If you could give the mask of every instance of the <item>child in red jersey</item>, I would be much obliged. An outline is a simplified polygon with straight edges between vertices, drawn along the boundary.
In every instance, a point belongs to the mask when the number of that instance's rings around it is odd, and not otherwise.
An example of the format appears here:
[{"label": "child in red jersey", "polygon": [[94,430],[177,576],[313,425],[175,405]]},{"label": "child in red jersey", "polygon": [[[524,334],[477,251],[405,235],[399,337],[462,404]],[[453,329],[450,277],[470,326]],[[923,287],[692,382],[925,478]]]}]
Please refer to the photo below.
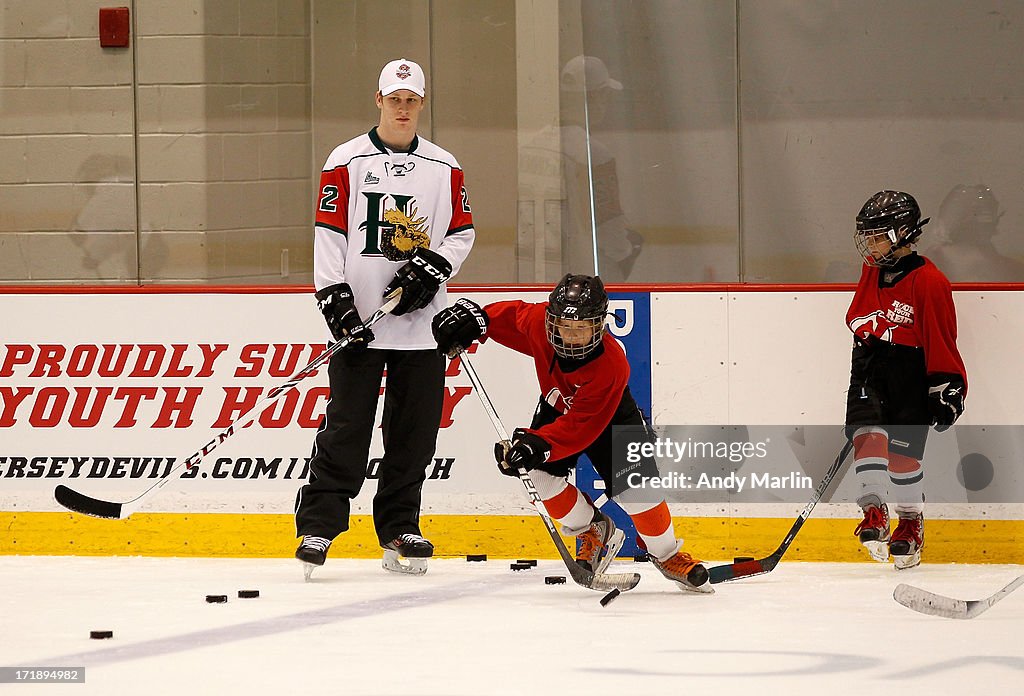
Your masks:
[{"label": "child in red jersey", "polygon": [[[586,453],[600,476],[610,486],[612,478],[612,426],[632,426],[648,433],[646,422],[628,388],[629,366],[622,346],[604,331],[609,298],[599,277],[568,274],[557,284],[547,303],[495,302],[484,308],[464,298],[436,315],[431,326],[440,351],[454,357],[476,340],[490,339],[533,358],[542,396],[529,428],[515,429],[510,449],[497,444],[495,454],[503,474],[515,475],[516,466],[528,470],[549,515],[561,524],[565,533],[581,539],[576,561],[583,567],[599,574],[610,564],[622,542],[624,533],[566,478],[581,454]],[[639,542],[661,573],[685,590],[704,591],[709,576],[702,562],[682,551],[682,541],[675,538],[670,512],[664,500],[651,501],[628,490],[610,494],[630,516],[637,529]]]},{"label": "child in red jersey", "polygon": [[[932,262],[911,249],[929,219],[922,220],[918,202],[907,193],[887,190],[875,194],[865,203],[856,219],[855,241],[865,263],[846,321],[854,336],[851,376],[846,419],[847,433],[854,442],[854,467],[861,485],[857,500],[865,516],[854,532],[876,560],[886,562],[891,553],[897,570],[919,565],[923,543],[923,473],[921,465],[929,424],[941,432],[951,426],[962,413],[967,389],[966,369],[956,346],[957,329],[950,282]],[[886,476],[892,485],[899,524],[890,534],[889,515],[885,500]]]}]

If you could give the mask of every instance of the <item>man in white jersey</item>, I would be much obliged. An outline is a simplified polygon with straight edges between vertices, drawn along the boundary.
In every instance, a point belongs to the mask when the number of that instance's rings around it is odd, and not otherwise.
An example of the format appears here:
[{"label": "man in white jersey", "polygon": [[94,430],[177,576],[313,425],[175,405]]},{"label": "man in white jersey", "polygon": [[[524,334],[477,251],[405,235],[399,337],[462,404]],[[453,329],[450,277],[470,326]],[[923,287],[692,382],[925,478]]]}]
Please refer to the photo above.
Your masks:
[{"label": "man in white jersey", "polygon": [[[377,127],[335,148],[323,166],[315,220],[314,281],[318,304],[336,341],[349,336],[351,343],[332,357],[328,368],[331,397],[315,441],[308,482],[299,490],[296,502],[296,528],[302,539],[295,556],[305,564],[307,580],[313,568],[324,563],[331,542],[349,527],[350,501],[358,494],[365,479],[382,376],[387,375],[382,425],[384,450],[373,508],[374,527],[383,550],[385,569],[421,575],[434,548],[419,530],[421,489],[433,457],[442,410],[445,363],[431,334],[431,317],[447,306],[445,281],[459,271],[476,238],[461,167],[451,154],[417,135],[417,124],[425,102],[425,76],[420,66],[404,58],[387,63],[381,72],[375,100],[381,115]],[[395,288],[403,289],[398,306],[370,330],[361,324]]]}]

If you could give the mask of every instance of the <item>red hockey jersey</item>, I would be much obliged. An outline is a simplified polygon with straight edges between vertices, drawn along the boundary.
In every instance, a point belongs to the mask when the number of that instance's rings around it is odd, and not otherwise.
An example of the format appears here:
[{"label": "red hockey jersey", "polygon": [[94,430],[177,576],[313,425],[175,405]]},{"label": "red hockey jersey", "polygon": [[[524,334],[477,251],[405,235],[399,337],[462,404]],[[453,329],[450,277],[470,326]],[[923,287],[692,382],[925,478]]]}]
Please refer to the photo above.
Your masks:
[{"label": "red hockey jersey", "polygon": [[563,414],[552,423],[531,431],[551,444],[551,460],[557,460],[578,453],[594,442],[611,421],[617,409],[629,379],[629,366],[623,347],[607,332],[602,340],[603,353],[579,368],[567,373],[563,372],[546,335],[545,322],[546,303],[527,303],[520,301],[505,301],[487,305],[485,309],[491,321],[485,339],[489,337],[501,344],[533,358],[540,387],[546,401]]},{"label": "red hockey jersey", "polygon": [[864,265],[856,291],[846,316],[847,327],[859,338],[866,339],[872,337],[893,343],[923,349],[927,374],[946,373],[958,374],[963,378],[966,392],[967,379],[966,370],[956,344],[957,324],[950,283],[943,273],[926,257],[919,257],[918,265],[891,285],[887,283],[880,287],[880,279],[884,281],[887,273],[894,273],[894,269]]}]

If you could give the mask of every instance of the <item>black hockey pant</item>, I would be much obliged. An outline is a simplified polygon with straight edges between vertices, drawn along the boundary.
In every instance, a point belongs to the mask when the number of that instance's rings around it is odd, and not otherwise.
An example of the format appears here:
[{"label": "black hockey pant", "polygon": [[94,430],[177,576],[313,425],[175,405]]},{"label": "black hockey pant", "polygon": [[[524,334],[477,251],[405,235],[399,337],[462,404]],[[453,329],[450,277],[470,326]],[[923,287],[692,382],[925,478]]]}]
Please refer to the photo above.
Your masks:
[{"label": "black hockey pant", "polygon": [[366,478],[370,448],[383,373],[387,370],[382,425],[384,455],[375,471],[379,477],[373,504],[373,521],[381,545],[404,533],[420,534],[419,519],[422,486],[426,476],[426,468],[432,462],[443,405],[444,359],[436,350],[392,350],[371,348],[362,352],[341,351],[331,358],[328,369],[331,397],[315,440],[308,483],[300,488],[296,501],[296,534],[333,538],[349,528],[350,502],[359,492]]},{"label": "black hockey pant", "polygon": [[846,428],[847,437],[851,438],[858,428],[865,426],[881,426],[889,434],[889,450],[920,461],[924,452],[931,418],[928,407],[928,385],[923,350],[882,341],[869,345],[857,345],[852,351],[851,378],[847,401]]}]

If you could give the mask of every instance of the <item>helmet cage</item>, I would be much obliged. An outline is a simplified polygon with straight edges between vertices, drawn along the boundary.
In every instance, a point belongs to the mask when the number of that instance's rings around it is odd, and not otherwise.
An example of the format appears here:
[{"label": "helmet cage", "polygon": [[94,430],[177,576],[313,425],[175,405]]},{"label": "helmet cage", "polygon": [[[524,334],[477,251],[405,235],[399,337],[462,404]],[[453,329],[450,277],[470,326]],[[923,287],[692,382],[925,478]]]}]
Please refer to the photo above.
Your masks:
[{"label": "helmet cage", "polygon": [[[915,199],[908,194],[897,191],[885,190],[877,193],[867,201],[856,218],[856,231],[854,237],[857,248],[866,264],[873,266],[892,266],[900,256],[899,249],[913,245],[921,234],[923,226],[930,220],[921,220],[920,209]],[[883,236],[890,244],[889,250],[876,259],[871,250],[871,242]]]},{"label": "helmet cage", "polygon": [[[609,300],[602,281],[598,276],[576,275],[568,273],[559,282],[549,296],[545,314],[546,337],[557,355],[564,358],[581,359],[591,354],[602,342]],[[587,330],[585,339],[567,343],[558,327],[563,328],[571,339]]]},{"label": "helmet cage", "polygon": [[[854,237],[857,248],[866,263],[871,266],[889,266],[894,264],[897,259],[896,253],[898,249],[906,245],[905,240],[906,236],[901,237],[901,233],[889,225],[885,225],[865,229],[864,223],[858,221]],[[884,237],[890,244],[888,251],[877,258],[872,254],[871,241],[880,237]]]},{"label": "helmet cage", "polygon": [[[578,360],[587,357],[601,344],[605,330],[605,316],[578,318],[570,316],[561,316],[553,312],[549,304],[545,314],[545,325],[548,342],[552,345],[555,352],[559,357]],[[572,329],[589,329],[590,333],[589,339],[579,344],[565,344],[558,326],[567,326],[562,322],[573,321]]]}]

